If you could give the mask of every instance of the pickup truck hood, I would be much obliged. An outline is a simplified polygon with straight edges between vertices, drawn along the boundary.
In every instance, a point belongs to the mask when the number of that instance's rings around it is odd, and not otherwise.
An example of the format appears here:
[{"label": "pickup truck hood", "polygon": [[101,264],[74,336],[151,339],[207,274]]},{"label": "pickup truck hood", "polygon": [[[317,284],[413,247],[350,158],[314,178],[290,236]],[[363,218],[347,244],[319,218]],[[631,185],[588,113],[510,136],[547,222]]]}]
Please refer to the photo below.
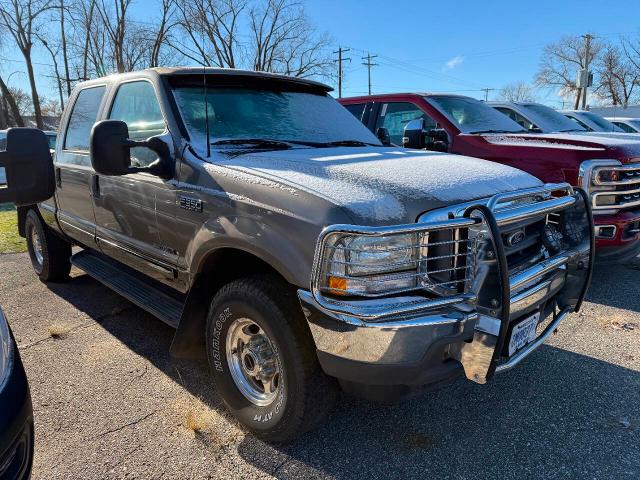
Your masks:
[{"label": "pickup truck hood", "polygon": [[628,134],[601,134],[590,132],[589,133],[569,134],[558,133],[542,134],[488,134],[482,136],[487,142],[495,145],[546,148],[579,151],[590,151],[595,153],[597,158],[605,158],[603,152],[610,152],[613,158],[630,161],[633,157],[640,158],[640,135],[636,138]]},{"label": "pickup truck hood", "polygon": [[298,190],[323,198],[344,209],[353,222],[360,224],[376,224],[413,223],[421,213],[431,209],[491,196],[495,194],[542,185],[538,179],[515,168],[475,158],[432,152],[393,148],[367,147],[343,148],[301,148],[263,152],[251,152],[238,155],[215,155],[217,161],[209,166],[216,170],[223,166],[230,169],[229,174],[246,176],[245,181],[254,183],[267,182],[279,190],[294,194]]}]

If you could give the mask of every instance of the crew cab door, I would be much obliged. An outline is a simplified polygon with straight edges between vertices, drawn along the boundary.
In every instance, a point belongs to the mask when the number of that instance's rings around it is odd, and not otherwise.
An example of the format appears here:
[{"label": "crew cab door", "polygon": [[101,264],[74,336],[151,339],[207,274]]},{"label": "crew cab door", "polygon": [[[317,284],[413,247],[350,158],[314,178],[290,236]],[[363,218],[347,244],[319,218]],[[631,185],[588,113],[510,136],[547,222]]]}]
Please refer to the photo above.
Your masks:
[{"label": "crew cab door", "polygon": [[104,85],[82,88],[75,97],[70,114],[63,121],[63,137],[57,146],[54,164],[56,187],[55,197],[58,210],[58,219],[61,230],[70,237],[89,247],[95,247],[95,218],[92,197],[92,191],[95,187],[96,175],[92,168],[89,153],[89,141],[91,129],[100,113],[106,89]]},{"label": "crew cab door", "polygon": [[[176,261],[176,253],[166,246],[166,237],[173,227],[175,219],[175,192],[172,182],[149,173],[133,173],[120,176],[99,175],[93,193],[93,203],[95,208],[97,241],[102,252],[160,281],[171,283],[175,277],[173,267]],[[127,122],[130,139],[143,140],[167,132],[166,123],[153,84],[146,80],[137,80],[119,84],[104,118]],[[145,147],[131,148],[132,167],[145,167],[157,159],[156,153]]]}]

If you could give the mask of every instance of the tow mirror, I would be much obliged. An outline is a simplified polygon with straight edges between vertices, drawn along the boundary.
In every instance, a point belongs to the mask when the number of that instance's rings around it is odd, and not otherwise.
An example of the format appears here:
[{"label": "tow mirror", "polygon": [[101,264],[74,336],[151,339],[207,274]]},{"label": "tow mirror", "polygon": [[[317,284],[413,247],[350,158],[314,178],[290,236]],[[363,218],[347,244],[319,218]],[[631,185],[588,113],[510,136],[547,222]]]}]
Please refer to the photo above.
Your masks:
[{"label": "tow mirror", "polygon": [[424,118],[420,118],[409,121],[404,128],[403,143],[403,147],[417,149],[424,149],[426,145],[424,127]]},{"label": "tow mirror", "polygon": [[[174,175],[168,145],[155,136],[143,141],[130,140],[127,123],[119,120],[103,120],[95,124],[92,129],[90,139],[90,156],[93,169],[100,174],[110,176],[117,176],[141,172],[147,172],[162,178],[170,178]],[[158,160],[145,167],[131,167],[130,148],[145,147],[152,150],[158,154]]]},{"label": "tow mirror", "polygon": [[447,133],[444,129],[436,128],[437,129],[427,130],[426,135],[428,140],[426,148],[430,150],[441,152],[447,152],[449,145],[449,141]]},{"label": "tow mirror", "polygon": [[384,146],[391,146],[391,141],[390,134],[387,128],[383,127],[379,127],[376,132],[376,136]]},{"label": "tow mirror", "polygon": [[427,137],[433,141],[434,142],[441,142],[448,143],[448,136],[445,130],[441,129],[433,129],[426,132]]},{"label": "tow mirror", "polygon": [[0,203],[14,203],[19,206],[33,204],[47,200],[53,196],[55,189],[55,181],[53,164],[46,136],[43,131],[33,128],[12,128],[7,131],[6,144],[6,150],[0,153]]}]

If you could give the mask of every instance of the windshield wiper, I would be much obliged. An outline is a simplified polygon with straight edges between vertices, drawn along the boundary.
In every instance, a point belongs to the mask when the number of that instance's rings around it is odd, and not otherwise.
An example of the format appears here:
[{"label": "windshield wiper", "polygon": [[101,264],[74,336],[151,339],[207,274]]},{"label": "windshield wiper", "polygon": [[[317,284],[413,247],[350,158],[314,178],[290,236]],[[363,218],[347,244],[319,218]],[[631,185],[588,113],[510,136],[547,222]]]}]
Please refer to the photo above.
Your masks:
[{"label": "windshield wiper", "polygon": [[369,143],[358,140],[344,139],[346,140],[342,140],[327,142],[325,142],[324,145],[329,146],[339,146],[351,147],[374,146],[382,146],[378,144]]},{"label": "windshield wiper", "polygon": [[523,129],[521,130],[516,131],[502,130],[494,129],[490,129],[488,130],[472,131],[468,133],[475,134],[496,133],[528,133],[528,131]]},{"label": "windshield wiper", "polygon": [[291,148],[291,142],[257,138],[240,138],[236,139],[225,139],[216,141],[211,143],[211,145],[249,145],[253,148],[257,149],[268,148],[277,148],[286,149]]},{"label": "windshield wiper", "polygon": [[560,133],[571,132],[584,132],[587,130],[581,129],[567,129],[565,130],[560,130]]}]

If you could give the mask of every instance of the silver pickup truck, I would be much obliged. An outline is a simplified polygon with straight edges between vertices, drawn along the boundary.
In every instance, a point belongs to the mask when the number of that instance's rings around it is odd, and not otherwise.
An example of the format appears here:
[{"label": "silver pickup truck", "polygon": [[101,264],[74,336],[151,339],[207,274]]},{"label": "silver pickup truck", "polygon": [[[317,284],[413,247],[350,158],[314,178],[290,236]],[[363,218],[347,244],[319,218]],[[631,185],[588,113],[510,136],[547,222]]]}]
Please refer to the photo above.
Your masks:
[{"label": "silver pickup truck", "polygon": [[[331,408],[338,387],[370,398],[393,399],[416,387],[464,376],[481,384],[525,359],[582,302],[590,279],[594,243],[590,211],[583,192],[566,184],[546,184],[514,168],[468,157],[385,146],[329,95],[330,87],[311,81],[262,73],[215,69],[161,68],[96,79],[77,86],[62,117],[53,165],[41,131],[11,129],[0,165],[7,169],[8,192],[26,178],[28,162],[50,170],[39,187],[20,191],[19,230],[26,238],[34,269],[43,281],[63,281],[73,264],[176,329],[170,353],[180,357],[206,355],[218,392],[237,419],[261,438],[283,442],[315,426]],[[83,248],[72,256],[72,244]]]}]

